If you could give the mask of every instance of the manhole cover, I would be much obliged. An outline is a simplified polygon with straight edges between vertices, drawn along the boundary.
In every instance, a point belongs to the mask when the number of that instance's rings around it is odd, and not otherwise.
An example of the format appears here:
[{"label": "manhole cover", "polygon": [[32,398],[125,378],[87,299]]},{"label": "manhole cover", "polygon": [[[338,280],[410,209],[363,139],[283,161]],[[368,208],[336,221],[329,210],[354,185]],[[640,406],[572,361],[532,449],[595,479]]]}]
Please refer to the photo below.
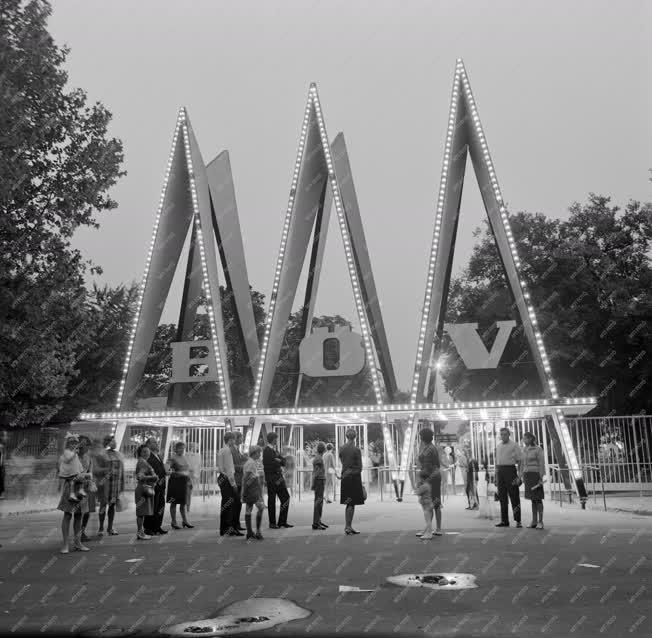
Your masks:
[{"label": "manhole cover", "polygon": [[388,577],[387,581],[395,585],[406,587],[425,587],[440,590],[455,590],[473,588],[477,588],[476,577],[471,574],[455,573],[438,573],[436,574],[404,574],[396,576]]},{"label": "manhole cover", "polygon": [[234,603],[221,610],[216,617],[182,623],[163,628],[160,633],[172,636],[190,636],[194,635],[209,636],[219,636],[245,633],[269,629],[277,625],[309,616],[312,612],[287,599],[269,598],[253,598]]}]

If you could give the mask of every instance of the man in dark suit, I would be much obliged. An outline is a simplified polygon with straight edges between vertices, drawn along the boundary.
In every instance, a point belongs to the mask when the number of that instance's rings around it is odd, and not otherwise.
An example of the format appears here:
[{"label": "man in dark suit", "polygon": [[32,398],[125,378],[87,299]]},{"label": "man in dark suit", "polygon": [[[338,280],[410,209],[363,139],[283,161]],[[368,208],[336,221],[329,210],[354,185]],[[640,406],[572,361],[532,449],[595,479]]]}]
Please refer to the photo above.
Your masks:
[{"label": "man in dark suit", "polygon": [[[268,509],[270,529],[289,528],[294,526],[287,523],[290,496],[286,486],[282,471],[282,467],[287,463],[284,458],[275,448],[278,437],[278,433],[272,432],[267,435],[267,444],[264,449],[263,454],[263,465],[268,494]],[[276,524],[276,500],[277,494],[281,503],[278,524]]]},{"label": "man in dark suit", "polygon": [[153,437],[147,440],[146,445],[150,450],[149,463],[158,477],[158,481],[154,485],[155,490],[154,501],[154,514],[150,516],[145,516],[143,525],[145,533],[149,535],[160,535],[167,534],[168,531],[162,529],[162,525],[165,508],[165,497],[167,472],[160,454],[158,441]]}]

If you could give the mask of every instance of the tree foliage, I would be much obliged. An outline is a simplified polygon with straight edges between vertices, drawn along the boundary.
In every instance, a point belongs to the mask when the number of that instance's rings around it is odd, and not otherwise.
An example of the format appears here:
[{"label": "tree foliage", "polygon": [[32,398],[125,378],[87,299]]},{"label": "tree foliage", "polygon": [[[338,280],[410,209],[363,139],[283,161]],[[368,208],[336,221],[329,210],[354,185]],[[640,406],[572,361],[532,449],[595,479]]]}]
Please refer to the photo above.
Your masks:
[{"label": "tree foliage", "polygon": [[116,208],[108,192],[121,175],[122,144],[106,136],[111,114],[102,104],[88,105],[85,92],[80,89],[66,90],[67,74],[63,68],[69,49],[56,46],[46,28],[51,6],[42,0],[4,0],[0,5],[0,241],[0,418],[4,424],[17,425],[45,422],[59,412],[71,384],[78,375],[78,353],[89,346],[88,322],[92,315],[84,284],[84,273],[102,271],[70,246],[70,239],[80,226],[98,227],[95,213]]},{"label": "tree foliage", "polygon": [[[560,396],[598,396],[600,413],[625,414],[650,411],[650,320],[652,316],[650,246],[652,239],[652,204],[630,201],[623,210],[612,204],[609,197],[590,194],[587,203],[573,203],[568,220],[549,220],[544,215],[521,212],[512,216],[510,222],[522,265],[522,278],[526,281]],[[488,348],[494,340],[494,321],[518,317],[491,232],[487,227],[475,233],[479,238],[466,269],[451,285],[447,322],[476,322]],[[488,392],[491,378],[497,380],[491,392],[502,398],[535,397],[541,389],[519,319],[497,371],[464,370],[450,341],[444,347],[447,365],[443,372],[447,389],[458,400],[476,400]]]}]

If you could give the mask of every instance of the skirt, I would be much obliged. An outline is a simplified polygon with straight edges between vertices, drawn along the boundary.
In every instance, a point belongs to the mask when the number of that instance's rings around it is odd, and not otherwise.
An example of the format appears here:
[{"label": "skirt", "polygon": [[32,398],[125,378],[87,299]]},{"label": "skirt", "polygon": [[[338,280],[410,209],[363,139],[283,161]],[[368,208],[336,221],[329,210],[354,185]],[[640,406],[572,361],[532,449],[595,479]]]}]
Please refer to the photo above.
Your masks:
[{"label": "skirt", "polygon": [[361,475],[357,474],[341,478],[340,493],[340,503],[347,505],[361,505],[365,503],[365,501],[362,486]]},{"label": "skirt", "polygon": [[135,489],[136,517],[145,516],[150,516],[154,515],[154,496],[147,496],[145,493],[145,485],[140,483],[139,483]]},{"label": "skirt", "polygon": [[524,498],[535,501],[542,501],[544,498],[544,491],[543,486],[535,487],[541,478],[541,475],[537,472],[525,472],[523,475],[523,480],[525,489]]},{"label": "skirt", "polygon": [[430,478],[431,496],[434,508],[437,509],[441,507],[441,472],[435,476]]},{"label": "skirt", "polygon": [[65,480],[62,491],[60,500],[57,509],[65,513],[70,513],[75,515],[88,513],[88,496],[76,502],[69,501],[71,490],[73,484],[73,480]]},{"label": "skirt", "polygon": [[190,497],[191,483],[189,477],[185,476],[171,476],[168,482],[166,502],[184,506],[190,502]]}]

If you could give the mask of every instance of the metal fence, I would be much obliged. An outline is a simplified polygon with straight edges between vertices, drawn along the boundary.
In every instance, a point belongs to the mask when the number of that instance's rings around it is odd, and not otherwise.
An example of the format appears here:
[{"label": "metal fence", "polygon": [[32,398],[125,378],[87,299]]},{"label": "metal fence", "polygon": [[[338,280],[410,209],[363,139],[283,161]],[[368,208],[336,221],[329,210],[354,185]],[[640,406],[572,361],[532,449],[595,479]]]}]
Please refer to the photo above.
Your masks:
[{"label": "metal fence", "polygon": [[606,491],[628,491],[652,488],[652,416],[614,416],[610,417],[582,417],[566,419],[580,465],[595,475],[595,480],[603,484]]}]

